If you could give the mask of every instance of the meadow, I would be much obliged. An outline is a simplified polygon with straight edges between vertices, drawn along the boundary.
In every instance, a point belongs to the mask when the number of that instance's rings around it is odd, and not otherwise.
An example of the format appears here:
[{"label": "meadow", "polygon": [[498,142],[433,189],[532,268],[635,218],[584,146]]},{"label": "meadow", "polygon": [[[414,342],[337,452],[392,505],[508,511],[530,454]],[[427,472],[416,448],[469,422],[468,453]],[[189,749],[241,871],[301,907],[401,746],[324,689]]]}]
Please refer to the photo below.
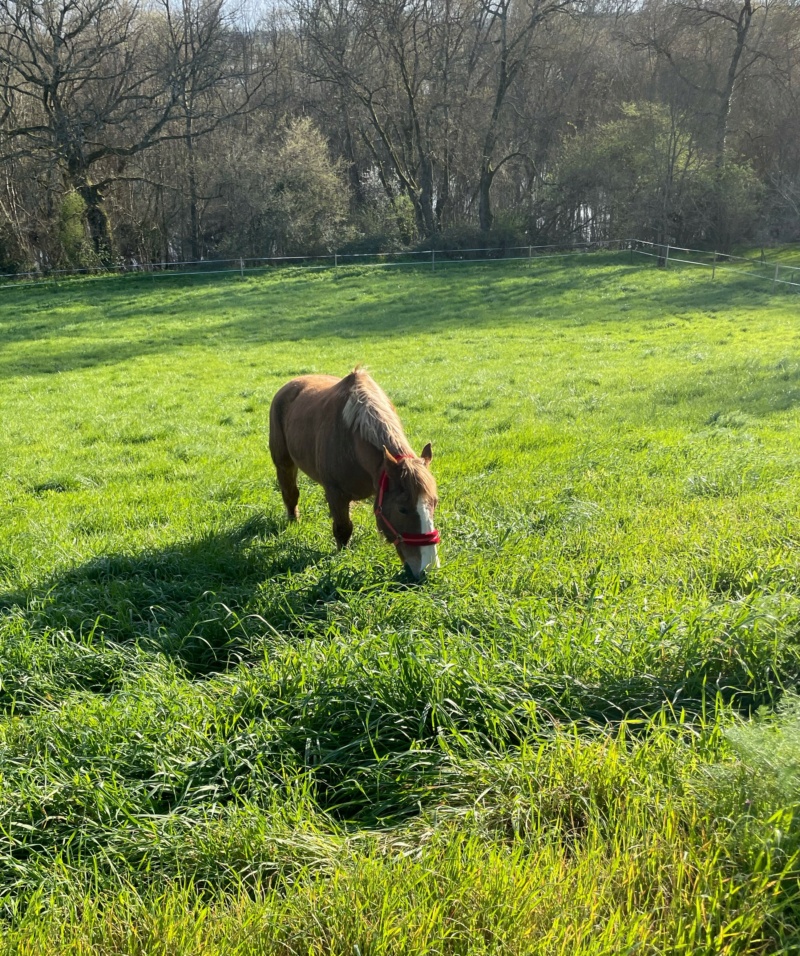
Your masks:
[{"label": "meadow", "polygon": [[[231,277],[89,279],[0,291],[0,952],[26,954],[386,954],[763,954],[800,952],[800,696],[800,298],[750,281],[632,262],[622,253],[557,260],[420,269],[341,269]],[[267,448],[269,400],[288,377],[314,371],[343,374],[362,362],[393,399],[415,448],[433,442],[442,566],[421,585],[412,584],[376,531],[369,504],[356,506],[353,545],[337,554],[321,489],[301,479],[301,522],[287,527]]]}]

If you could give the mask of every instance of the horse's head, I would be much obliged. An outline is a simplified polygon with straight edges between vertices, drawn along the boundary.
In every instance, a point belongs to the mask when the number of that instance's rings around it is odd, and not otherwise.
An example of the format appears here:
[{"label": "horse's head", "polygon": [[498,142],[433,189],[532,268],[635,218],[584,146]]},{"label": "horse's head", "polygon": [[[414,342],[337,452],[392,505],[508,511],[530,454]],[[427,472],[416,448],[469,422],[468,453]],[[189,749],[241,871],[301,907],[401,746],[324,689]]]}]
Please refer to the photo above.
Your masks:
[{"label": "horse's head", "polygon": [[439,565],[437,550],[439,536],[432,519],[438,500],[436,483],[429,469],[433,454],[429,442],[423,450],[421,458],[406,456],[394,457],[385,447],[383,470],[375,503],[375,510],[378,529],[395,545],[401,559],[415,578],[420,579],[429,567]]}]

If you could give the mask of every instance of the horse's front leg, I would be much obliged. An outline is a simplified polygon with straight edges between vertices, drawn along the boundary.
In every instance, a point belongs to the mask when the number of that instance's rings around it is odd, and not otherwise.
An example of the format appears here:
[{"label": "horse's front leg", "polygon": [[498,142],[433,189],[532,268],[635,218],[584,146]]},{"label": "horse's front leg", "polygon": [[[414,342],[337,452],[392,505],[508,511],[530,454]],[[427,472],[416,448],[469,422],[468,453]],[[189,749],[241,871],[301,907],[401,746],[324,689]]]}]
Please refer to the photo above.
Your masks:
[{"label": "horse's front leg", "polygon": [[353,531],[353,527],[350,515],[351,499],[335,488],[326,488],[325,492],[333,522],[333,532],[337,545],[340,550],[348,544]]}]

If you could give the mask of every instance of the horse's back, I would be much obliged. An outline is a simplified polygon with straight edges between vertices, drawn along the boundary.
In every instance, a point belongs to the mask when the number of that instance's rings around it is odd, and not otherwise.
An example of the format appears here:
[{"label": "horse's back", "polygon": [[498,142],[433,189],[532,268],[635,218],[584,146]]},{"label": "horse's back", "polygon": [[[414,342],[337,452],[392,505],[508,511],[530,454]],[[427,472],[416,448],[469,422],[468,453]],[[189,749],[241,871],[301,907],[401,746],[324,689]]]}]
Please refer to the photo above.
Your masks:
[{"label": "horse's back", "polygon": [[314,448],[319,430],[333,427],[346,396],[338,396],[336,387],[345,380],[330,375],[314,374],[294,378],[281,387],[272,400],[270,411],[270,450],[276,465],[290,457],[302,470],[316,479],[314,461]]},{"label": "horse's back", "polygon": [[288,415],[297,420],[301,418],[312,419],[320,415],[330,396],[331,390],[343,380],[331,375],[316,374],[302,376],[292,379],[280,388],[272,400],[270,412],[270,427],[286,427]]},{"label": "horse's back", "polygon": [[297,377],[284,384],[274,396],[271,405],[271,411],[280,411],[290,406],[299,398],[312,398],[330,390],[334,386],[342,380],[334,376],[322,374],[311,374]]}]

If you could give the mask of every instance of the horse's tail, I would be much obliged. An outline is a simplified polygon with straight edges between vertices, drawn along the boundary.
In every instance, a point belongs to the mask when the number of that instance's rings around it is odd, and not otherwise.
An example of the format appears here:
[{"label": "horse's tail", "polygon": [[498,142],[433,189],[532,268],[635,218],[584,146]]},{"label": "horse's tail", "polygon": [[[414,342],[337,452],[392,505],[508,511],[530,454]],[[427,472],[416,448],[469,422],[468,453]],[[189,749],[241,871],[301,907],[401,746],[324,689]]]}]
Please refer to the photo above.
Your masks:
[{"label": "horse's tail", "polygon": [[278,391],[272,400],[269,417],[269,449],[273,462],[277,468],[291,464],[291,459],[286,441],[283,420],[283,413],[287,403],[288,396],[285,387]]}]

